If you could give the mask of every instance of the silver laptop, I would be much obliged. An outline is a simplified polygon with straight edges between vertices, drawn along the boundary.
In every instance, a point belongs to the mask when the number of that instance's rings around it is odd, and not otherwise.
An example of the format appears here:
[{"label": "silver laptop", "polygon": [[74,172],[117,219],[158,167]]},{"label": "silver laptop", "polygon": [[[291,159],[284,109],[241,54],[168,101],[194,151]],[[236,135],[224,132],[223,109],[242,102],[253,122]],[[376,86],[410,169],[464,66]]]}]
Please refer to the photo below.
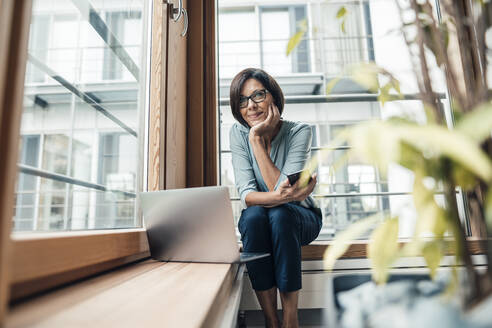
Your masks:
[{"label": "silver laptop", "polygon": [[162,261],[192,262],[229,263],[241,263],[269,256],[269,253],[240,253],[234,226],[232,208],[227,187],[218,186],[157,191],[153,192],[143,192],[139,194],[141,207],[144,215],[144,220],[152,258]]}]

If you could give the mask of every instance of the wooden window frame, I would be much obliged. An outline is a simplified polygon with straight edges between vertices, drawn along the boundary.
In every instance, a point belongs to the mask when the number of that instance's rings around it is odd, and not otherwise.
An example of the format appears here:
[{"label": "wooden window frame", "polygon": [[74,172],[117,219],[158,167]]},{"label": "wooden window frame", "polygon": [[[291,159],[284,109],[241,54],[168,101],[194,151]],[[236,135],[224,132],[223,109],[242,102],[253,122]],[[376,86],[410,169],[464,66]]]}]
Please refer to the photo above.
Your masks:
[{"label": "wooden window frame", "polygon": [[[0,122],[4,138],[0,141],[0,152],[7,161],[0,161],[0,173],[8,183],[2,184],[0,188],[2,207],[0,221],[0,323],[3,322],[9,301],[15,301],[33,294],[117,267],[149,257],[149,251],[145,228],[129,229],[99,230],[77,232],[36,234],[29,236],[11,237],[11,224],[13,213],[14,188],[17,175],[18,144],[24,85],[24,79],[32,1],[0,0],[1,11],[0,58]],[[166,101],[162,85],[154,81],[161,80],[166,71],[156,69],[157,64],[165,67],[166,52],[152,53],[151,66],[152,80],[156,85],[151,91],[151,98],[162,104]],[[153,37],[156,37],[155,31],[167,32],[167,4],[162,1],[154,0],[152,27]],[[149,145],[149,157],[157,155],[148,165],[158,164],[157,176],[149,169],[148,184],[150,190],[161,189],[159,177],[162,171],[162,155],[158,146]],[[151,107],[150,118],[158,117],[163,107]],[[156,38],[152,48],[165,44],[162,39]],[[160,142],[161,127],[150,124],[148,130],[159,129],[158,136]],[[148,135],[153,138],[152,131]],[[157,36],[165,37],[162,33]]]},{"label": "wooden window frame", "polygon": [[15,180],[17,175],[17,167],[18,145],[22,103],[26,59],[30,18],[32,5],[31,1],[0,0],[0,155],[2,159],[0,163],[0,209],[0,326],[6,315],[9,293],[10,266],[11,250],[11,229],[13,212]]}]

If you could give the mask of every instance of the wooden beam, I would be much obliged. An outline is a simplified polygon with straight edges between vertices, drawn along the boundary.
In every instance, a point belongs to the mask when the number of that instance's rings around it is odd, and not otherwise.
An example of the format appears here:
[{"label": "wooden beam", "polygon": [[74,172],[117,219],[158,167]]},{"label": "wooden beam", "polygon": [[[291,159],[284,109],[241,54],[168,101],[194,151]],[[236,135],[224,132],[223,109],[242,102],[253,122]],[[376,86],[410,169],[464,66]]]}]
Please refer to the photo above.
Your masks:
[{"label": "wooden beam", "polygon": [[151,70],[150,77],[150,97],[149,130],[148,169],[148,190],[152,191],[164,189],[165,185],[165,172],[166,168],[165,164],[166,160],[165,156],[166,134],[166,110],[167,88],[167,41],[169,17],[168,10],[169,5],[161,0],[153,0],[152,36]]},{"label": "wooden beam", "polygon": [[204,186],[204,127],[204,109],[205,105],[204,100],[204,65],[205,61],[203,41],[204,43],[204,2],[200,0],[188,0],[189,8],[189,17],[191,22],[189,30],[187,49],[187,70],[188,74],[187,79],[187,178],[187,187],[195,187]]},{"label": "wooden beam", "polygon": [[[166,124],[166,189],[182,188],[186,187],[186,108],[187,96],[186,88],[187,70],[186,65],[187,55],[186,51],[187,47],[186,36],[181,36],[184,26],[184,14],[177,22],[171,20],[169,23],[167,63],[167,91]],[[187,8],[187,1],[183,0],[183,7]],[[173,1],[176,3],[174,7],[177,9],[177,1]]]},{"label": "wooden beam", "polygon": [[217,91],[216,44],[215,34],[216,24],[216,1],[205,1],[204,10],[204,23],[205,29],[204,44],[205,72],[204,76],[205,100],[205,155],[205,185],[218,185],[218,167],[217,163],[218,155],[218,147],[217,128],[218,124],[217,115],[218,110],[217,105],[217,99],[218,95]]},{"label": "wooden beam", "polygon": [[9,277],[11,276],[9,263],[10,237],[14,203],[14,191],[17,172],[17,166],[19,143],[19,132],[22,109],[25,70],[30,19],[32,5],[31,1],[0,0],[0,159],[0,215],[0,326],[3,322],[6,314],[9,292]]},{"label": "wooden beam", "polygon": [[187,147],[187,186],[192,187],[210,185],[217,185],[217,125],[217,96],[215,54],[215,1],[209,1],[189,0],[190,18],[191,23],[188,40],[188,58],[187,62],[188,72],[187,85],[188,99],[187,110],[188,114],[187,127],[188,134]]},{"label": "wooden beam", "polygon": [[[0,187],[0,202],[1,206],[0,213],[0,326],[4,323],[9,295],[9,286],[8,282],[9,276],[8,265],[10,240],[11,226],[11,213],[5,210],[10,207],[10,202],[6,202],[5,196],[10,192],[3,183]],[[0,107],[0,129],[10,122],[4,122],[7,118],[7,109],[3,106],[6,95],[5,91],[8,79],[7,75],[12,15],[13,1],[1,0],[0,5]],[[3,158],[8,158],[8,149],[3,149],[9,145],[4,140],[0,140],[0,153]],[[3,166],[4,163],[1,163],[1,178],[5,178],[7,173],[8,168]]]}]

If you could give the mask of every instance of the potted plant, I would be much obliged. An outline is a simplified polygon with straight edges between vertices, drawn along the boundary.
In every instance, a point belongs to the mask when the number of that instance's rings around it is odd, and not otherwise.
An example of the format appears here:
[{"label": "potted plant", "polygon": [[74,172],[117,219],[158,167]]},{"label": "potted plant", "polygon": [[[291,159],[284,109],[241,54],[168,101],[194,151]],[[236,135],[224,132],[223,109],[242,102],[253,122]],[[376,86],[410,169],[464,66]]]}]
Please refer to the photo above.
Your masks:
[{"label": "potted plant", "polygon": [[[336,236],[332,246],[327,249],[324,259],[326,269],[331,270],[336,260],[344,254],[352,240],[373,228],[368,245],[368,257],[371,261],[373,281],[383,285],[388,279],[389,269],[396,259],[402,256],[423,256],[433,278],[444,255],[450,251],[455,255],[456,263],[464,266],[466,281],[462,299],[465,309],[469,309],[487,298],[492,292],[492,193],[490,189],[492,182],[492,104],[487,82],[487,57],[486,32],[492,24],[492,3],[483,1],[462,1],[440,0],[440,9],[447,19],[439,19],[436,12],[436,4],[428,0],[396,0],[402,19],[401,32],[406,42],[413,65],[419,91],[418,95],[424,106],[427,120],[425,125],[404,117],[396,117],[383,121],[369,121],[349,128],[340,133],[331,146],[350,144],[349,154],[377,166],[383,175],[390,164],[395,163],[412,171],[414,175],[413,199],[417,214],[415,234],[402,248],[398,242],[398,217],[372,216],[358,221]],[[388,71],[374,63],[361,63],[352,67],[349,75],[354,81],[376,94],[382,105],[391,100],[401,99],[400,82]],[[487,271],[481,274],[476,270],[466,241],[467,235],[460,220],[456,197],[457,187],[466,192],[470,206],[470,219],[482,225],[487,235]],[[447,126],[443,107],[431,83],[430,60],[434,60],[442,70],[449,90],[451,107],[454,119],[454,127]],[[307,24],[299,24],[299,30],[290,40],[286,50],[288,54],[297,46],[307,29]],[[345,7],[341,7],[336,16],[344,30],[345,19],[350,13]],[[445,206],[440,206],[434,197],[439,193],[444,194]],[[313,159],[309,165],[311,171],[315,170],[317,160]],[[328,86],[328,93],[338,79],[334,79]],[[327,156],[329,152],[323,152],[318,156]],[[308,177],[301,177],[301,181],[307,181]]]}]

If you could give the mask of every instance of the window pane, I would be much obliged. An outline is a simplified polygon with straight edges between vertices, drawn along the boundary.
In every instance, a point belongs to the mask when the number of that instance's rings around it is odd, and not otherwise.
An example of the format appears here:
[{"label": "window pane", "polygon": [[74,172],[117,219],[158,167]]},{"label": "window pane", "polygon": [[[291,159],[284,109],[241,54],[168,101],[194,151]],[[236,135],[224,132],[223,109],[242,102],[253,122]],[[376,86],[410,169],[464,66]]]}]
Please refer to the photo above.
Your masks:
[{"label": "window pane", "polygon": [[[223,77],[233,77],[235,73],[244,67],[255,67],[260,65],[260,50],[259,29],[258,22],[254,8],[248,7],[244,8],[234,8],[231,10],[220,10],[219,29],[219,39],[222,41],[219,43],[220,65],[220,75]],[[232,25],[234,28],[230,28]]]},{"label": "window pane", "polygon": [[143,131],[139,131],[147,81],[145,69],[148,53],[145,27],[148,1],[139,0],[115,1],[103,1],[35,0],[33,6],[29,44],[23,115],[21,129],[20,173],[17,188],[14,223],[14,231],[41,231],[136,227],[142,224],[135,210],[135,194],[141,190],[142,173],[140,153]]},{"label": "window pane", "polygon": [[[219,48],[245,40],[240,36],[245,25],[235,24],[229,13],[240,12],[247,5],[249,15],[248,28],[251,33],[258,31],[260,62],[256,65],[242,61],[243,48],[231,48],[225,53],[219,51],[220,151],[221,183],[230,187],[235,215],[239,218],[241,207],[234,185],[234,177],[230,151],[229,130],[235,122],[229,106],[229,88],[232,77],[246,67],[262,68],[275,77],[286,97],[286,104],[282,115],[284,119],[309,123],[313,130],[312,156],[331,143],[338,132],[346,127],[370,120],[385,120],[394,116],[402,116],[426,125],[426,117],[422,103],[413,97],[418,90],[407,48],[402,35],[398,33],[401,23],[397,5],[391,0],[369,1],[298,1],[294,4],[290,1],[243,2],[239,5],[234,0],[219,0]],[[321,239],[331,238],[351,222],[375,213],[401,213],[400,237],[409,237],[413,232],[416,213],[412,203],[413,173],[396,164],[390,166],[385,177],[378,168],[364,163],[354,158],[346,158],[338,170],[334,170],[335,161],[343,157],[351,145],[345,145],[319,161],[318,171],[319,181],[315,194],[320,201],[324,217],[324,225]],[[401,82],[401,89],[407,99],[388,102],[383,106],[368,90],[349,79],[348,74],[351,65],[371,61],[388,70]],[[297,30],[302,19],[306,19],[307,29],[303,39],[291,56],[286,56],[287,43]],[[434,90],[444,94],[446,89],[442,73],[434,62],[430,62]],[[341,30],[341,21],[335,17],[341,6],[346,6],[345,31]],[[326,86],[334,78],[340,78],[330,95],[341,96],[335,100],[326,94]],[[449,111],[449,101],[442,97],[442,105]]]},{"label": "window pane", "polygon": [[288,40],[290,36],[290,20],[288,8],[281,8],[283,9],[265,10],[261,12],[262,49],[263,65],[270,73],[278,75],[288,73],[292,73],[292,57],[285,56],[285,40]]}]

